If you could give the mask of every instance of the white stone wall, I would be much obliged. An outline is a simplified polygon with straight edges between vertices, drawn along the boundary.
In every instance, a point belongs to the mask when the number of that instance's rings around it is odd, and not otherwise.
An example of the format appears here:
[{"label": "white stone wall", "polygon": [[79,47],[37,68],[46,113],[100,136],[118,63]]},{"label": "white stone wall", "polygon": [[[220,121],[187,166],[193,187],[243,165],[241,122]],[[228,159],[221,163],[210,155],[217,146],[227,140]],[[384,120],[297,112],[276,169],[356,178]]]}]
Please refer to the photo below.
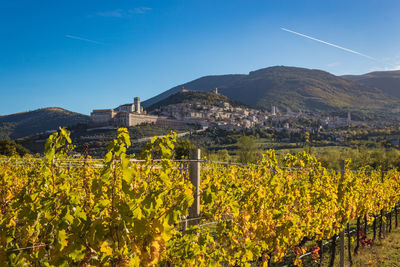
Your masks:
[{"label": "white stone wall", "polygon": [[131,114],[133,113],[129,114],[129,125],[125,125],[128,126],[133,126],[138,125],[142,123],[156,123],[158,116],[145,115]]}]

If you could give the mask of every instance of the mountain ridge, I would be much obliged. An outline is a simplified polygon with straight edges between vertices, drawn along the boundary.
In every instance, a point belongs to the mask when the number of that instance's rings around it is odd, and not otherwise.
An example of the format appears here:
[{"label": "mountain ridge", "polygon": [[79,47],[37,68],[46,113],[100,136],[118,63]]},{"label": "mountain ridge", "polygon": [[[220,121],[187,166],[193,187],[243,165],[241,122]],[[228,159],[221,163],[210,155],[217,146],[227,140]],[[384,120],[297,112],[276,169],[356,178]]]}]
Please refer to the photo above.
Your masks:
[{"label": "mountain ridge", "polygon": [[27,111],[0,116],[0,139],[4,139],[8,138],[15,139],[50,130],[54,130],[61,126],[69,126],[81,123],[87,123],[89,120],[89,116],[67,110],[57,107],[48,107],[31,111]]},{"label": "mountain ridge", "polygon": [[[236,74],[204,76],[189,82],[174,87],[141,103],[145,108],[179,92],[184,88],[194,91],[209,92],[217,87],[222,95],[251,107],[269,111],[273,105],[277,106],[281,109],[302,110],[332,112],[330,111],[356,110],[370,112],[383,111],[381,118],[385,114],[398,114],[400,101],[400,71],[387,71],[373,72],[362,75],[352,75],[336,76],[323,70],[281,66],[275,66],[252,71],[247,74]],[[27,111],[6,115],[0,115],[0,139],[15,139],[50,130],[56,129],[60,126],[71,126],[75,124],[89,122],[89,116],[70,111],[57,107],[49,107],[31,111]]]},{"label": "mountain ridge", "polygon": [[340,76],[345,79],[358,82],[379,88],[386,93],[392,96],[396,97],[400,97],[400,70],[394,70],[392,71],[376,71],[360,75],[346,75]]},{"label": "mountain ridge", "polygon": [[143,106],[147,107],[161,100],[183,88],[198,91],[209,91],[217,86],[220,92],[230,98],[237,100],[254,108],[267,109],[274,105],[286,108],[301,110],[312,110],[333,111],[343,109],[350,109],[369,110],[384,109],[396,106],[400,102],[400,98],[394,98],[390,97],[380,89],[357,81],[351,81],[322,70],[283,66],[274,66],[252,71],[247,74],[235,74],[204,76],[189,82],[172,88],[158,95],[143,102]]}]

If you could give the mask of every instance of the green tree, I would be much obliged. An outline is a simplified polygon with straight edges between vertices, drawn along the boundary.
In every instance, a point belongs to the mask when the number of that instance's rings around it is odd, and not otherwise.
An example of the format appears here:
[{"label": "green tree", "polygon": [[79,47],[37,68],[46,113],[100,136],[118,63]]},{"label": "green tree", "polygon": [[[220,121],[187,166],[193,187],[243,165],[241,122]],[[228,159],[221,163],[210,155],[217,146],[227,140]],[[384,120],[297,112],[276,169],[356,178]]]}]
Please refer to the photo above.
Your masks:
[{"label": "green tree", "polygon": [[0,155],[10,156],[14,156],[18,155],[22,156],[30,152],[29,151],[24,147],[22,145],[18,144],[13,141],[7,140],[0,140]]},{"label": "green tree", "polygon": [[261,154],[259,150],[258,151],[258,146],[256,142],[256,138],[252,136],[243,136],[238,139],[237,145],[238,147],[238,153],[239,161],[243,163],[253,163],[257,162],[259,154],[260,155]]},{"label": "green tree", "polygon": [[175,146],[175,157],[176,159],[180,159],[189,158],[190,154],[190,150],[194,149],[197,147],[187,139],[178,139]]},{"label": "green tree", "polygon": [[209,154],[208,159],[212,161],[222,161],[227,162],[231,160],[231,157],[227,149],[221,149],[223,150],[219,150],[215,153]]},{"label": "green tree", "polygon": [[9,140],[10,139],[8,135],[5,133],[0,131],[0,140]]}]

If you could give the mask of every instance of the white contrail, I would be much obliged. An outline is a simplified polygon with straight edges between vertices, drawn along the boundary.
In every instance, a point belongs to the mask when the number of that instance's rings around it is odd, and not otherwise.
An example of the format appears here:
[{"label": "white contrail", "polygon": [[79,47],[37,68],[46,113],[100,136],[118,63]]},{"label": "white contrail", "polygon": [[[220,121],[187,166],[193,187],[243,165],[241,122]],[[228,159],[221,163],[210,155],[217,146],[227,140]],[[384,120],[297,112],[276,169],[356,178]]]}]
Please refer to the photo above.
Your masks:
[{"label": "white contrail", "polygon": [[72,39],[74,39],[87,42],[93,43],[101,45],[105,45],[106,44],[93,40],[87,39],[82,37],[71,35],[65,35],[65,37]]},{"label": "white contrail", "polygon": [[321,40],[307,35],[303,34],[281,27],[280,29],[297,35],[313,40],[331,46],[338,48],[345,51],[359,55],[375,61],[376,61],[380,62],[378,60],[372,57],[361,53],[344,47]]}]

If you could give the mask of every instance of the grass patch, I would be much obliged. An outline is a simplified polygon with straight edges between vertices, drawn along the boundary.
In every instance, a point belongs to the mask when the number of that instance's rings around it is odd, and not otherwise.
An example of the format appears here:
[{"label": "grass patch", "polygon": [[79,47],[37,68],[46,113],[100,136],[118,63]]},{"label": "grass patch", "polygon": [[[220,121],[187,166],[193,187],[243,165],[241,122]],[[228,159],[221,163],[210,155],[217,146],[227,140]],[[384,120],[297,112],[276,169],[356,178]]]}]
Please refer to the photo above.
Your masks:
[{"label": "grass patch", "polygon": [[372,266],[389,267],[400,266],[400,233],[399,229],[394,229],[391,233],[387,233],[385,238],[380,240],[378,238],[375,243],[372,247],[361,247],[357,256],[354,255],[353,266]]},{"label": "grass patch", "polygon": [[[400,232],[399,228],[395,229],[393,228],[391,233],[386,233],[385,238],[382,239],[376,238],[375,243],[372,247],[365,246],[361,246],[361,244],[357,255],[354,255],[355,241],[351,244],[352,253],[353,265],[350,265],[348,256],[347,245],[347,238],[346,236],[345,262],[345,266],[368,266],[391,267],[400,267]],[[326,246],[323,257],[322,266],[329,266],[330,256],[330,248]],[[336,254],[335,262],[334,266],[339,266],[340,257],[339,254],[340,248],[339,241],[337,241]],[[309,259],[304,259],[303,264],[305,266],[317,266],[317,264]],[[372,238],[372,233],[368,232],[368,238]]]}]

